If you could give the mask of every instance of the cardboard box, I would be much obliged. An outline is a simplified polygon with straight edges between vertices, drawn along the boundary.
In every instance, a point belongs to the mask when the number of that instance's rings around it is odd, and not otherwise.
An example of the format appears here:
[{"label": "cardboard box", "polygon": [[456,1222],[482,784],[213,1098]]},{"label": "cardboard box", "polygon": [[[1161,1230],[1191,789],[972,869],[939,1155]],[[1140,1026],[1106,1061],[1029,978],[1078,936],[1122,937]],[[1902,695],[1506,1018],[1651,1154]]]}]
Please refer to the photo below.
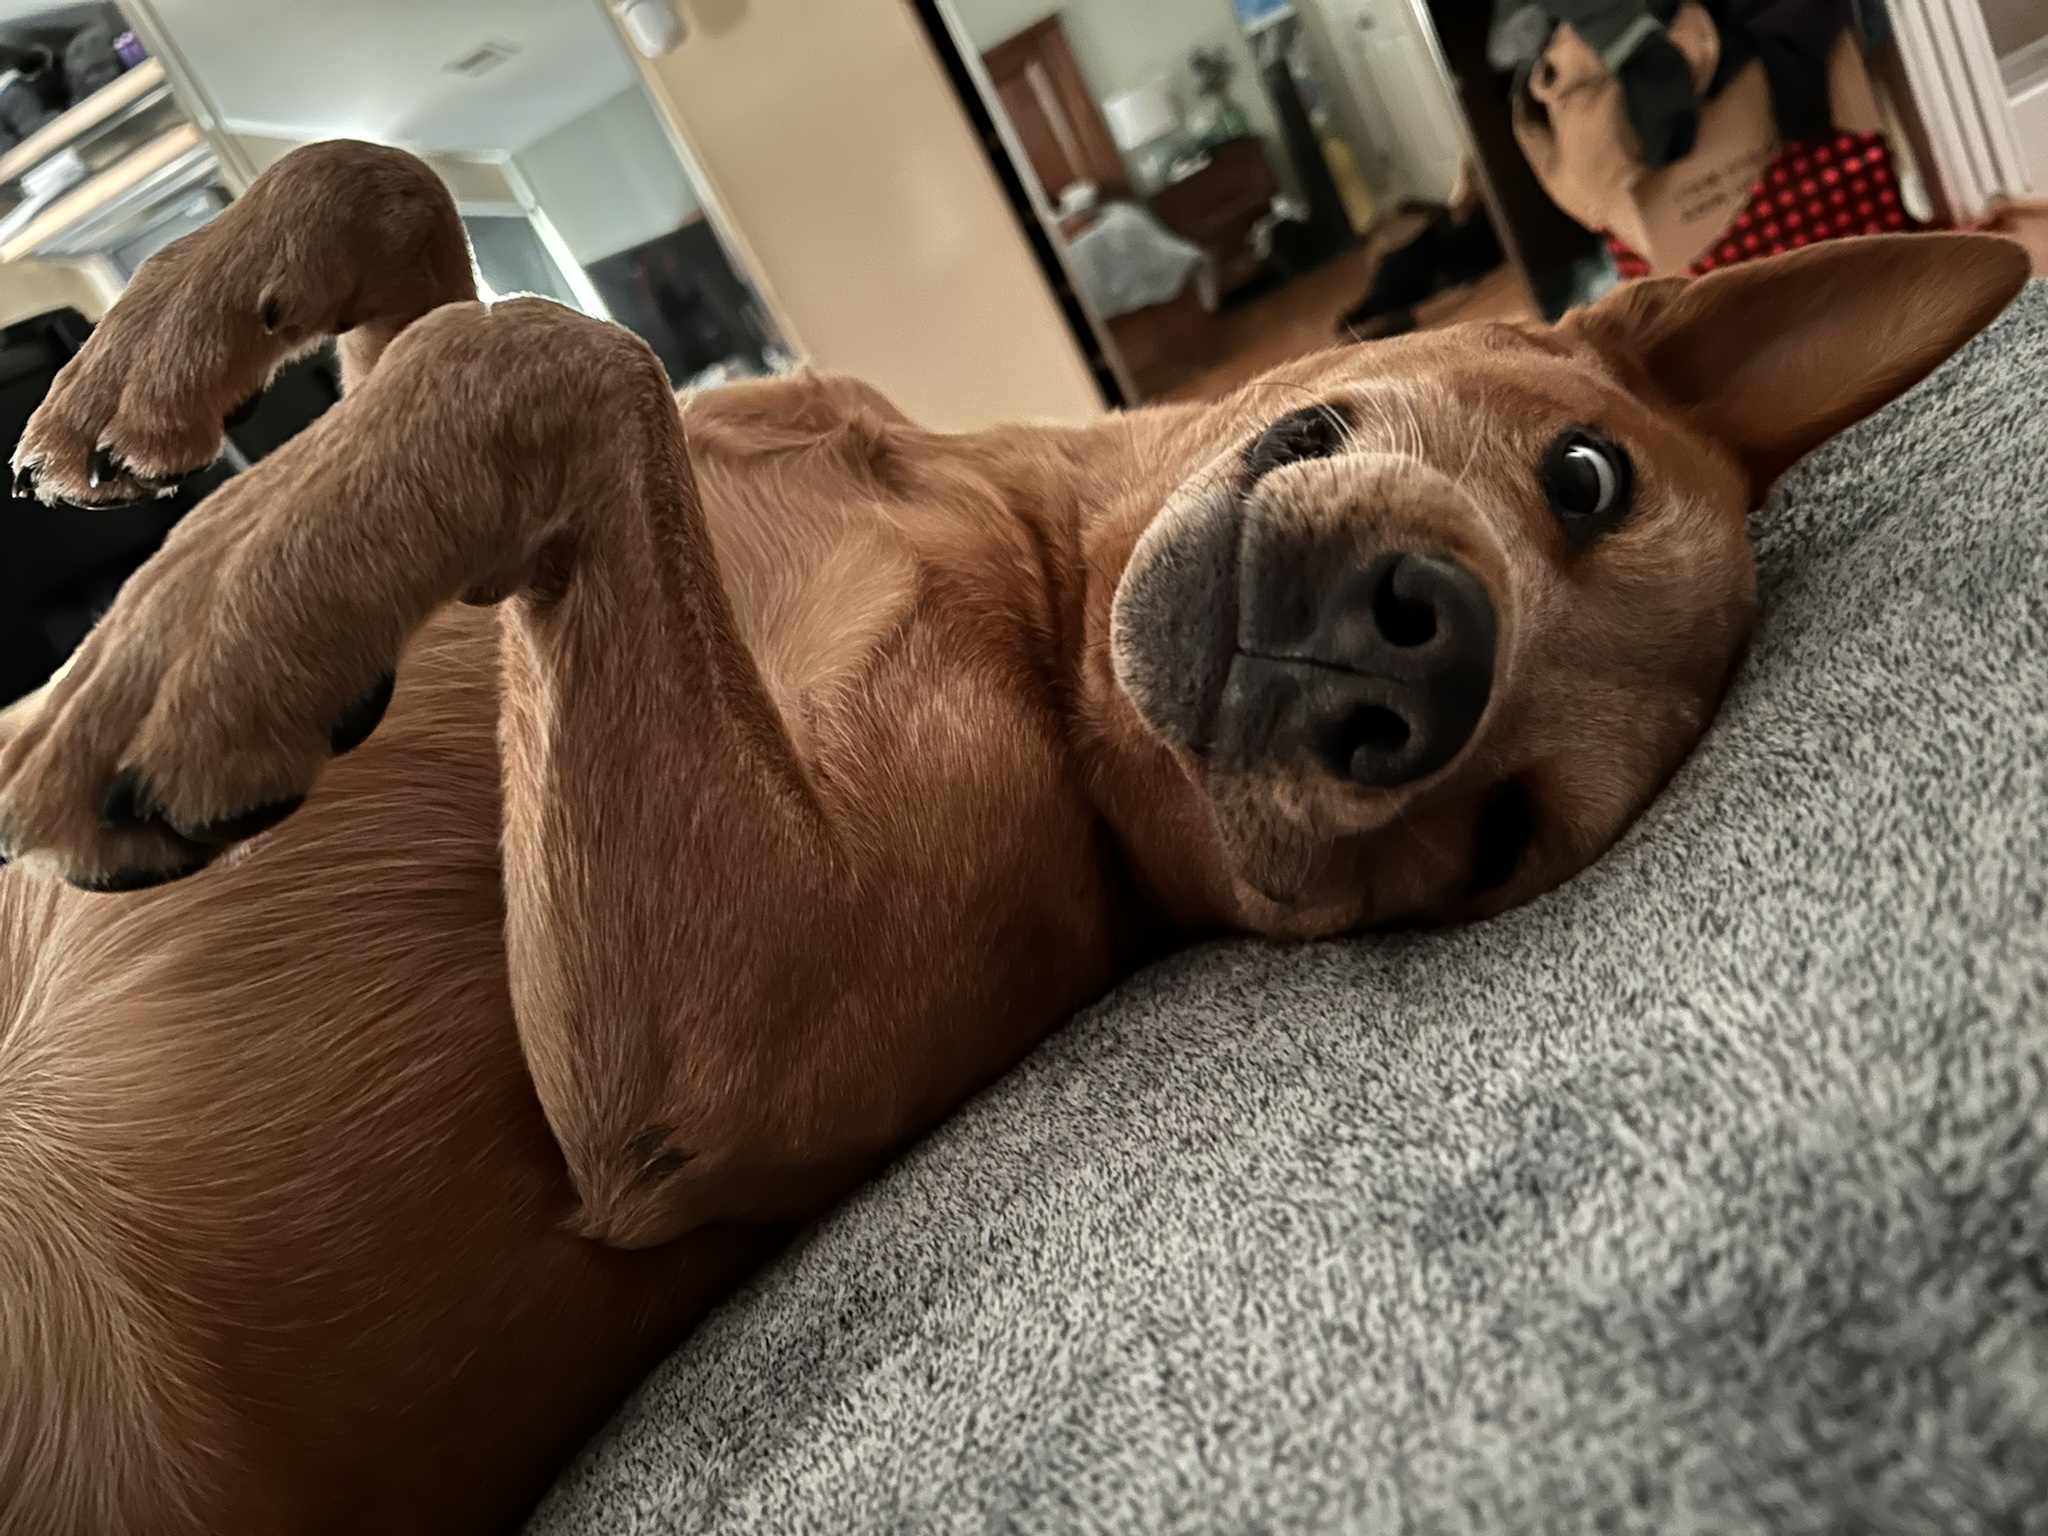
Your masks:
[{"label": "cardboard box", "polygon": [[[1599,57],[1568,24],[1561,24],[1532,75],[1529,92],[1544,108],[1540,115],[1519,99],[1515,104],[1514,134],[1540,183],[1563,211],[1589,229],[1608,231],[1648,261],[1653,276],[1681,273],[1715,242],[1749,198],[1755,181],[1782,149],[1762,62],[1751,59],[1715,97],[1702,102],[1695,146],[1684,159],[1654,170],[1644,165],[1626,113],[1621,86]],[[1845,31],[1830,56],[1830,99],[1835,128],[1845,131],[1876,131],[1881,119],[1854,37]],[[1696,90],[1703,90],[1719,63],[1719,38],[1711,19],[1697,0],[1687,0],[1667,31],[1692,68]]]}]

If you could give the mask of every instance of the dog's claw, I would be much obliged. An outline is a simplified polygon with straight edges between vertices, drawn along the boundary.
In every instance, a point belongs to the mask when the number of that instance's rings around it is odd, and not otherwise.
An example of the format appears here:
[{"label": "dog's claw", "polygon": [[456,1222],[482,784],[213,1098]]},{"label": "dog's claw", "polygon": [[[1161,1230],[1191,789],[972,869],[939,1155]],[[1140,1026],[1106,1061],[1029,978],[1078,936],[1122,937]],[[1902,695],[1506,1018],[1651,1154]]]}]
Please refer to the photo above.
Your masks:
[{"label": "dog's claw", "polygon": [[365,696],[346,711],[330,732],[330,750],[336,755],[343,755],[353,750],[367,740],[380,723],[391,701],[395,688],[395,674],[386,674],[376,682]]},{"label": "dog's claw", "polygon": [[306,798],[302,795],[292,795],[254,807],[245,812],[194,828],[182,835],[205,847],[222,847],[250,839],[271,828],[299,809]]},{"label": "dog's claw", "polygon": [[139,827],[158,820],[139,776],[131,769],[123,769],[109,781],[96,808],[101,823],[110,829],[121,829]]},{"label": "dog's claw", "polygon": [[125,476],[144,492],[153,495],[164,495],[176,490],[186,477],[180,473],[163,476],[147,474],[124,461],[110,446],[103,444],[93,450],[88,460],[88,486],[95,490],[111,484]]}]

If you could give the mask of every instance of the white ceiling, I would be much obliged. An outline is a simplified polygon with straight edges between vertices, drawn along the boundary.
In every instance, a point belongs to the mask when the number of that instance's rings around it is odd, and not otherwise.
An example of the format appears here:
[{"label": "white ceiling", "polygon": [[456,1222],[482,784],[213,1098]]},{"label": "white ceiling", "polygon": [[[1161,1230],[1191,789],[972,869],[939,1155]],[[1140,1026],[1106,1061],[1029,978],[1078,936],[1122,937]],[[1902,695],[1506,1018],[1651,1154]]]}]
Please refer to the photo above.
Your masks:
[{"label": "white ceiling", "polygon": [[[474,153],[516,151],[632,85],[637,78],[597,0],[156,0],[156,11],[168,35],[232,131],[301,140],[329,136],[361,137],[419,149]],[[518,45],[518,52],[489,72],[472,78],[444,67],[494,40]]]}]

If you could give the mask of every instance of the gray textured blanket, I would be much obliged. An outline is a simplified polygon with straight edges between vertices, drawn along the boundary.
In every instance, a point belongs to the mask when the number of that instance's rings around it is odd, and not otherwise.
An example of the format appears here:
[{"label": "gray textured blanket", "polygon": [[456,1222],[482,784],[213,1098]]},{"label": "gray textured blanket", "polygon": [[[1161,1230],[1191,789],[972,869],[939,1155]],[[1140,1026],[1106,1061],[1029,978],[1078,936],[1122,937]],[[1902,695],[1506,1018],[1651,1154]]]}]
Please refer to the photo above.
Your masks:
[{"label": "gray textured blanket", "polygon": [[1457,932],[1286,949],[1239,943],[1188,954],[1140,978],[1072,1025],[727,1306],[653,1378],[539,1512],[534,1532],[1221,1531],[2048,1532],[2048,310],[2040,284],[1938,376],[1795,471],[1757,525],[1768,613],[1745,671],[1706,743],[1620,847],[1569,886],[1505,918]]}]

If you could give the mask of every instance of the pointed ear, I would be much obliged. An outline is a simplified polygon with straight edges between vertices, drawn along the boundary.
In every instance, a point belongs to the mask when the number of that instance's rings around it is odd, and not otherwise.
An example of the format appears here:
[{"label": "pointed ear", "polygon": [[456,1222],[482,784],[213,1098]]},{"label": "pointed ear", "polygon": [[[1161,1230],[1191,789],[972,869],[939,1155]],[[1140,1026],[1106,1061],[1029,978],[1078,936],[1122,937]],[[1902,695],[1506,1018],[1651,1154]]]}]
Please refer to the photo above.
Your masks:
[{"label": "pointed ear", "polygon": [[1788,467],[1821,442],[1905,392],[1997,316],[2030,277],[2026,249],[1997,236],[1930,233],[1860,237],[1821,242],[1793,253],[1728,267],[1696,279],[1673,278],[1628,284],[1558,322],[1561,335],[1591,346],[1649,399],[1732,450],[1749,473],[1754,506]]}]

